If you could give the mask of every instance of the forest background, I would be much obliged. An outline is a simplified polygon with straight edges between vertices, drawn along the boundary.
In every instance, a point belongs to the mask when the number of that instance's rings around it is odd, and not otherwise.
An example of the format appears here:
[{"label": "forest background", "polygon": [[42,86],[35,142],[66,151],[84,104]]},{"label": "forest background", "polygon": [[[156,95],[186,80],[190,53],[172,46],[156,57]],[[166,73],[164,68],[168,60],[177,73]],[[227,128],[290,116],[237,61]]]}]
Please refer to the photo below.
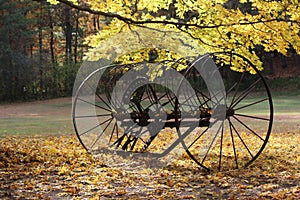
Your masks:
[{"label": "forest background", "polygon": [[[75,3],[64,4],[65,1],[59,4],[36,0],[0,0],[0,101],[8,102],[13,101],[52,98],[72,95],[72,89],[77,71],[81,64],[84,56],[91,46],[91,41],[85,39],[111,29],[111,32],[117,31],[111,27],[119,27],[115,18],[103,15],[99,12],[88,12],[82,8],[86,8],[90,2],[90,7],[98,8],[90,1],[86,3],[81,2],[77,9]],[[274,90],[279,89],[299,89],[300,58],[291,44],[285,52],[275,46],[274,48],[267,48],[260,45],[255,45],[254,50],[259,58],[262,62],[264,68],[263,73],[267,78]],[[163,18],[172,23],[166,25],[173,25],[177,23],[177,28],[184,32],[183,28],[178,28],[181,23],[192,24],[192,22],[187,20],[182,22],[172,20],[180,17],[179,9],[175,7],[177,1],[170,1],[169,8],[164,8],[163,6],[156,8],[145,7],[143,12],[149,11],[152,15],[150,20]],[[223,7],[227,9],[247,15],[256,15],[252,8],[253,5],[248,1],[240,1],[235,0],[226,2]],[[185,11],[185,15],[180,18],[186,19],[188,17],[193,18],[195,13],[189,11]],[[227,43],[230,44],[230,35],[223,34],[223,38],[227,37]],[[124,17],[123,23],[131,24]],[[116,0],[114,4],[123,5]],[[124,16],[127,16],[126,10],[124,6]],[[133,9],[128,3],[127,9]],[[141,19],[147,20],[144,16],[140,15]],[[188,33],[192,38],[194,33]],[[279,13],[283,11],[282,10],[275,11]],[[261,34],[265,34],[262,29]],[[109,9],[106,13],[110,14]],[[197,27],[190,26],[192,29]],[[133,1],[129,1],[133,5]],[[98,3],[98,7],[102,4]],[[102,6],[106,6],[104,2]],[[217,23],[216,18],[214,22]]]}]

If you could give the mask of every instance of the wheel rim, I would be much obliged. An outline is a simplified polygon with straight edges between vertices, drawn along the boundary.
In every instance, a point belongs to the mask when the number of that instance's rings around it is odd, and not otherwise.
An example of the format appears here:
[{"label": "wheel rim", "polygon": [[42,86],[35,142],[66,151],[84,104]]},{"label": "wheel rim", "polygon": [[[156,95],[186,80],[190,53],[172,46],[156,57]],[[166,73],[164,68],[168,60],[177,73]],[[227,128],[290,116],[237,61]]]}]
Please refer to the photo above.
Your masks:
[{"label": "wheel rim", "polygon": [[[237,54],[233,54],[249,64],[247,65],[256,71],[256,75],[252,75],[247,71],[240,73],[224,68],[219,68],[223,78],[227,94],[226,97],[226,119],[211,134],[208,127],[195,127],[190,133],[188,137],[183,139],[183,145],[188,155],[199,165],[208,170],[224,170],[249,166],[261,153],[265,147],[270,136],[273,120],[273,105],[270,91],[262,75],[249,60]],[[195,99],[196,105],[206,109],[208,108],[208,103],[213,103],[209,96],[205,91],[207,87],[201,81],[194,86],[196,93]],[[190,79],[193,69],[189,69],[185,74],[186,79]],[[183,131],[179,130],[181,136]],[[211,137],[204,137],[209,134]]]},{"label": "wheel rim", "polygon": [[[109,95],[108,97],[106,93],[108,88],[102,88],[103,90],[98,94],[97,90],[100,90],[97,87],[99,78],[98,77],[99,75],[112,70],[116,66],[111,66],[111,68],[105,67],[96,70],[89,75],[84,80],[78,88],[74,97],[73,102],[72,115],[74,128],[77,136],[82,145],[87,151],[91,152],[95,151],[98,147],[97,146],[105,131],[110,131],[118,136],[119,133],[119,128],[117,124],[113,115],[114,111],[111,105]],[[108,84],[113,82],[113,78],[106,80]]]},{"label": "wheel rim", "polygon": [[[142,122],[134,121],[133,112],[140,113],[150,109],[154,113],[152,114],[153,120],[159,120],[161,116],[154,118],[156,108],[163,109],[165,108],[169,110],[173,109],[175,96],[171,91],[166,88],[156,84],[150,84],[146,82],[137,84],[142,86],[134,88],[130,93],[126,100],[123,92],[124,97],[121,101],[110,98],[120,78],[127,72],[122,69],[131,67],[127,65],[113,65],[104,68],[98,69],[91,73],[79,86],[73,101],[73,122],[76,134],[80,142],[87,151],[95,153],[108,152],[117,152],[123,155],[128,155],[132,153],[152,153],[151,156],[158,157],[166,155],[165,150],[169,148],[177,138],[177,134],[172,134],[172,138],[170,139],[171,130],[168,134],[157,134],[162,130],[159,128],[149,127],[142,123]],[[132,96],[136,96],[138,90],[143,90],[143,94],[138,101],[141,104],[139,108],[132,100]],[[130,84],[136,84],[133,79],[124,85],[129,86],[124,90],[130,90]],[[100,76],[106,73],[114,75],[112,77]],[[121,117],[131,115],[126,121]],[[164,122],[156,122],[156,126],[161,123],[163,127]],[[140,79],[146,78],[140,73]],[[168,112],[165,110],[160,110],[161,113]]]}]

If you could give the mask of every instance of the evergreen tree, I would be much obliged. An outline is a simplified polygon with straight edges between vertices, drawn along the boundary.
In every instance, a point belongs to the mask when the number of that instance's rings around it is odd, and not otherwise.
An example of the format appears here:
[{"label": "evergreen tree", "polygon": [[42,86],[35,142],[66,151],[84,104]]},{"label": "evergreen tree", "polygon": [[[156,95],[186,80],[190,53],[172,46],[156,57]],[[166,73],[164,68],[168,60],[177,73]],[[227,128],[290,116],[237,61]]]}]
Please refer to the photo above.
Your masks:
[{"label": "evergreen tree", "polygon": [[0,0],[0,100],[12,100],[19,99],[23,98],[27,89],[26,88],[28,84],[34,75],[31,71],[30,63],[31,63],[27,56],[30,52],[30,48],[31,40],[33,32],[27,28],[33,22],[25,16],[29,13],[30,6],[29,1],[24,1],[21,3],[16,0],[10,1],[4,0]]}]

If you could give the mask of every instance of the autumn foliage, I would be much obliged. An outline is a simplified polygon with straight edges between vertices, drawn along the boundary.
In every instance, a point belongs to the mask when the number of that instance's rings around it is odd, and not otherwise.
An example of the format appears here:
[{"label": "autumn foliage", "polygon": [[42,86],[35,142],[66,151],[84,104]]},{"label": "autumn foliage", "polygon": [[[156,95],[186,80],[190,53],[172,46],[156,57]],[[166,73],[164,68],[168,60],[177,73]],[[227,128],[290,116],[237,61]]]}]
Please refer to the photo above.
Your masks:
[{"label": "autumn foliage", "polygon": [[111,19],[110,23],[95,35],[92,35],[86,38],[86,43],[93,48],[97,47],[101,41],[106,39],[111,36],[124,31],[133,30],[140,27],[160,30],[165,29],[176,32],[177,31],[182,32],[194,39],[195,43],[199,43],[207,52],[230,51],[240,54],[248,58],[258,67],[262,65],[260,58],[257,55],[258,48],[263,49],[265,52],[276,51],[285,55],[291,50],[299,54],[300,47],[299,28],[300,19],[298,1],[265,1],[255,0],[247,1],[243,0],[237,1],[218,0],[208,1],[196,1],[192,0],[186,1],[163,1],[159,0],[149,1],[140,0],[136,1],[102,1],[102,2],[91,0],[87,1],[63,0],[47,0],[53,4],[61,3],[68,5],[76,9],[106,17]]},{"label": "autumn foliage", "polygon": [[[172,163],[162,167],[149,167],[141,165],[130,165],[126,158],[120,158],[115,162],[116,157],[109,154],[93,155],[84,150],[75,135],[33,135],[0,137],[0,199],[7,199],[300,199],[300,139],[299,130],[284,130],[279,133],[272,134],[265,150],[256,161],[246,168],[230,170],[207,172],[191,161],[190,157],[185,154],[181,157],[175,158]],[[248,59],[261,70],[262,62],[259,52],[276,52],[287,55],[290,51],[300,55],[300,7],[298,1],[291,0],[275,1],[246,0],[232,1],[223,0],[203,1],[189,0],[185,1],[177,0],[113,0],[100,1],[96,0],[81,1],[75,0],[47,0],[48,4],[34,4],[52,13],[54,6],[47,10],[45,7],[59,4],[63,6],[65,17],[71,17],[70,12],[76,13],[76,18],[73,22],[79,26],[84,24],[88,17],[75,11],[86,12],[100,17],[106,22],[94,30],[95,34],[91,34],[91,30],[81,30],[88,34],[79,36],[79,29],[75,31],[75,37],[72,36],[72,27],[68,27],[67,23],[56,30],[59,26],[55,23],[55,19],[50,20],[51,24],[47,30],[38,30],[36,38],[31,35],[30,39],[41,42],[34,45],[32,57],[36,57],[38,63],[33,74],[39,74],[40,81],[30,77],[23,81],[25,85],[33,82],[33,94],[42,93],[51,87],[63,90],[67,84],[53,85],[64,78],[54,76],[61,66],[77,62],[84,54],[86,59],[92,58],[96,60],[101,58],[98,53],[100,44],[112,36],[127,31],[134,31],[140,28],[150,30],[166,30],[186,35],[207,52],[231,52],[243,56]],[[67,36],[63,41],[61,46],[51,47],[53,34],[58,34],[57,40],[64,27],[67,35],[76,40],[80,38],[81,51],[67,41]],[[38,49],[38,45],[52,49],[55,55],[50,52],[51,74],[49,79],[42,78],[46,76],[42,58],[43,48]],[[15,76],[9,77],[8,82],[12,85],[16,83],[16,94],[11,94],[12,99],[16,96],[20,96],[23,82],[18,82]],[[45,34],[49,37],[45,42],[39,34]],[[135,54],[136,60],[144,58],[140,53]],[[46,79],[50,82],[48,87],[43,83]],[[236,63],[232,62],[234,70],[238,64],[237,58]],[[129,55],[124,55],[123,59],[131,59]],[[84,52],[87,45],[90,51]],[[20,72],[18,63],[16,71]],[[36,12],[37,17],[42,13]],[[64,55],[64,59],[58,55]],[[1,23],[0,28],[4,27]]]},{"label": "autumn foliage", "polygon": [[160,168],[145,168],[141,166],[119,165],[113,165],[108,157],[104,161],[85,152],[74,136],[24,136],[1,138],[0,156],[0,195],[1,199],[83,199],[100,199],[104,198],[123,199],[203,199],[278,199],[298,199],[300,195],[299,181],[300,177],[300,157],[299,134],[291,133],[274,134],[271,138],[267,149],[254,164],[245,169],[208,173],[190,164],[188,156],[186,164],[182,162]]}]

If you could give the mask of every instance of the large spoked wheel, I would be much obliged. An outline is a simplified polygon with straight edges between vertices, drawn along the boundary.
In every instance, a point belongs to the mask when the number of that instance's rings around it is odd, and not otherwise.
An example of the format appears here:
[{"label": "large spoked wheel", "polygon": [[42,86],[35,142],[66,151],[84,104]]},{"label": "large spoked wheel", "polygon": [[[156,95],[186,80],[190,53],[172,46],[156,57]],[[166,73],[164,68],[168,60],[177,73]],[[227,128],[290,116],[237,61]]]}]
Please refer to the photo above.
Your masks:
[{"label": "large spoked wheel", "polygon": [[77,90],[73,100],[73,122],[77,136],[83,146],[90,152],[100,153],[103,152],[118,153],[124,155],[135,153],[147,153],[143,155],[153,154],[156,158],[166,155],[164,153],[177,138],[177,133],[170,130],[161,135],[160,132],[164,127],[169,114],[174,110],[175,96],[170,90],[160,84],[149,83],[148,79],[142,71],[134,70],[134,77],[127,76],[129,69],[133,69],[136,65],[114,65],[99,69],[91,73],[81,84]]},{"label": "large spoked wheel", "polygon": [[[247,59],[237,54],[224,54],[221,56],[231,56],[232,59],[238,59],[244,62],[241,66],[240,72],[235,71],[228,66],[217,67],[220,74],[224,83],[226,94],[225,104],[216,101],[209,91],[202,77],[193,65],[186,70],[185,76],[194,88],[195,94],[189,98],[188,106],[181,105],[179,104],[178,109],[182,112],[194,111],[199,109],[203,116],[198,116],[200,126],[187,128],[178,127],[179,135],[183,135],[189,132],[188,136],[182,139],[183,145],[188,155],[199,165],[208,170],[228,170],[237,168],[246,167],[259,157],[267,143],[271,132],[273,117],[273,106],[270,91],[264,79],[259,70]],[[224,108],[224,120],[218,120],[218,116],[212,119],[213,114],[217,115],[220,107]],[[209,124],[203,123],[209,119]],[[219,93],[215,91],[215,96]],[[213,55],[218,57],[218,54]],[[255,72],[255,74],[249,72]]]},{"label": "large spoked wheel", "polygon": [[[86,77],[77,90],[73,98],[73,107],[72,111],[73,123],[76,134],[83,147],[90,152],[100,151],[111,142],[114,137],[119,137],[121,129],[117,123],[114,113],[116,112],[111,103],[111,98],[109,94],[112,88],[114,82],[117,77],[118,73],[111,77],[110,74],[115,69],[117,69],[117,66],[108,66],[96,70]],[[110,133],[110,135],[105,135],[106,131]]]}]

